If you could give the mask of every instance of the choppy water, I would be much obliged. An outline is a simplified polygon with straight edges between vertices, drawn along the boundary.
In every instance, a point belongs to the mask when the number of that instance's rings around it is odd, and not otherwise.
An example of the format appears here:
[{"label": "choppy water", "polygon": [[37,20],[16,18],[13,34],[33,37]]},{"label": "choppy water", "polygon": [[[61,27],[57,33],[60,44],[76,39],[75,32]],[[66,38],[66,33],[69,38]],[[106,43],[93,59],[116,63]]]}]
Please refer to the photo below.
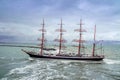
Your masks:
[{"label": "choppy water", "polygon": [[0,80],[120,80],[120,44],[110,44],[104,46],[105,50],[105,53],[104,51],[106,58],[102,61],[98,62],[94,62],[88,61],[90,62],[82,61],[76,61],[58,60],[40,59],[31,58],[27,55],[25,54],[21,51],[21,47],[6,47],[0,46]]}]

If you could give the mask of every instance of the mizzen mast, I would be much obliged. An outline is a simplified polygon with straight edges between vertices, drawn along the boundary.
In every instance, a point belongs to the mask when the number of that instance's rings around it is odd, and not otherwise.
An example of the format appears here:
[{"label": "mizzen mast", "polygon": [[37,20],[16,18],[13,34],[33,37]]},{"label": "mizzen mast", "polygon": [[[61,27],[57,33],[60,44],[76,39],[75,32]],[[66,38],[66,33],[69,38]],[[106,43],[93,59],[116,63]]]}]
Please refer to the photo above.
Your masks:
[{"label": "mizzen mast", "polygon": [[60,29],[56,29],[57,32],[60,32],[59,36],[60,35],[59,39],[55,39],[54,41],[59,42],[59,51],[58,55],[60,55],[62,47],[66,47],[62,45],[64,44],[61,44],[66,42],[65,38],[64,40],[62,35],[64,34],[62,33],[67,31],[63,29],[63,25],[62,20],[61,18],[61,23],[58,25],[60,25]]},{"label": "mizzen mast", "polygon": [[94,31],[94,39],[93,46],[92,55],[93,57],[95,53],[96,41],[96,26],[95,24]]},{"label": "mizzen mast", "polygon": [[44,43],[46,41],[44,35],[44,33],[47,31],[44,29],[45,23],[43,18],[43,23],[40,25],[42,25],[42,29],[38,30],[41,31],[42,35],[41,39],[39,39],[41,42],[40,47],[41,47],[40,51],[40,55],[44,54],[43,53]]},{"label": "mizzen mast", "polygon": [[83,29],[82,28],[82,24],[83,26],[82,20],[81,18],[80,22],[79,26],[80,24],[80,28],[79,29],[75,29],[74,31],[79,32],[79,39],[75,39],[72,41],[77,42],[78,42],[78,47],[77,45],[78,49],[78,56],[81,56],[81,49],[84,48],[83,44],[85,41],[86,40],[82,40],[82,33],[87,31]]}]

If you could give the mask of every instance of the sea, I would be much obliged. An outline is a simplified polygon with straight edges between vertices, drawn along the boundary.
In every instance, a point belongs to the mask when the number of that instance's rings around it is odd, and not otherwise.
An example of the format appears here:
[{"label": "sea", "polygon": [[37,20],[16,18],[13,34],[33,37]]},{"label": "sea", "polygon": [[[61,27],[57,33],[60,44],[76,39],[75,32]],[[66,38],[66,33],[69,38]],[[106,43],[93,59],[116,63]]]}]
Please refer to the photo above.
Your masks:
[{"label": "sea", "polygon": [[[30,48],[24,47],[18,47],[4,46],[0,46],[0,80],[120,80],[120,43],[111,43],[103,45],[105,58],[103,61],[76,61],[66,60],[48,59],[42,59],[30,58],[28,55],[21,51],[21,49],[40,51],[37,49]],[[34,45],[36,44],[12,44],[15,45],[20,45],[24,46]],[[88,45],[88,51],[86,52],[92,53],[89,47]]]}]

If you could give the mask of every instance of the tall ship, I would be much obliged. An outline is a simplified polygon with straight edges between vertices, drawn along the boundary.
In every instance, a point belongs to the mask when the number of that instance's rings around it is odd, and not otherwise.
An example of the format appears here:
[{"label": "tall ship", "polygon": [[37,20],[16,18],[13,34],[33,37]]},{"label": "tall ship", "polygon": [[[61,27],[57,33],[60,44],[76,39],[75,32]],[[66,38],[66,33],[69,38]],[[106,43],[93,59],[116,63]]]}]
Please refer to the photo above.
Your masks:
[{"label": "tall ship", "polygon": [[[86,30],[82,29],[82,20],[80,20],[79,29],[75,29],[74,31],[78,33],[79,36],[78,39],[75,39],[72,41],[78,44],[73,46],[77,48],[77,52],[74,52],[70,51],[72,52],[65,54],[67,53],[63,51],[65,50],[61,50],[66,47],[64,44],[66,41],[63,37],[63,33],[67,31],[63,29],[63,25],[62,20],[61,18],[60,28],[55,30],[58,32],[59,32],[59,38],[58,38],[53,41],[58,42],[58,47],[57,49],[51,48],[49,48],[49,49],[45,47],[45,44],[47,40],[46,41],[45,34],[46,32],[44,18],[42,24],[42,29],[38,30],[41,31],[41,38],[38,40],[41,42],[39,52],[29,51],[22,49],[22,51],[29,55],[31,57],[38,58],[53,59],[58,59],[73,60],[77,60],[82,61],[80,60],[95,61],[100,61],[104,59],[104,55],[102,53],[97,54],[96,53],[96,49],[97,51],[96,47],[97,43],[96,38],[96,26],[95,24],[94,33],[94,41],[92,45],[92,52],[88,54],[87,53],[83,53],[83,52],[85,49],[85,44],[84,46],[85,40],[83,40],[82,36],[83,32],[86,32]],[[48,51],[51,50],[58,51],[54,54],[51,54],[52,53]],[[46,54],[46,50],[45,52],[46,49],[49,53],[49,54]],[[101,49],[101,53],[102,52],[102,47],[99,49]],[[73,54],[75,55],[70,55]]]}]

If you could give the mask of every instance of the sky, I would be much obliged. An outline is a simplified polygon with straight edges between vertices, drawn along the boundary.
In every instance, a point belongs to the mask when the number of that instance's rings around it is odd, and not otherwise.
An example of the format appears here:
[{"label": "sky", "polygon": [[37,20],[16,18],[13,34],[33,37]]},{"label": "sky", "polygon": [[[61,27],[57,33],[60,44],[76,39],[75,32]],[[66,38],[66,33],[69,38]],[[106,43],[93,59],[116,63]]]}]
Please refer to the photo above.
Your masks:
[{"label": "sky", "polygon": [[120,0],[0,0],[0,42],[37,42],[37,39],[41,36],[41,32],[39,32],[39,29],[43,26],[41,25],[43,17],[45,21],[45,27],[47,31],[45,34],[46,39],[49,41],[51,41],[55,39],[53,38],[58,38],[59,33],[54,31],[60,27],[60,25],[58,25],[60,22],[61,17],[62,19],[64,24],[63,27],[67,32],[64,33],[63,37],[69,41],[67,42],[71,42],[73,38],[74,39],[77,39],[78,37],[78,33],[73,31],[75,30],[74,29],[80,28],[79,27],[80,19],[82,19],[83,25],[82,27],[88,32],[84,33],[83,34],[83,39],[88,40],[93,40],[94,27],[95,23],[97,27],[96,40],[111,40],[120,41]]}]

